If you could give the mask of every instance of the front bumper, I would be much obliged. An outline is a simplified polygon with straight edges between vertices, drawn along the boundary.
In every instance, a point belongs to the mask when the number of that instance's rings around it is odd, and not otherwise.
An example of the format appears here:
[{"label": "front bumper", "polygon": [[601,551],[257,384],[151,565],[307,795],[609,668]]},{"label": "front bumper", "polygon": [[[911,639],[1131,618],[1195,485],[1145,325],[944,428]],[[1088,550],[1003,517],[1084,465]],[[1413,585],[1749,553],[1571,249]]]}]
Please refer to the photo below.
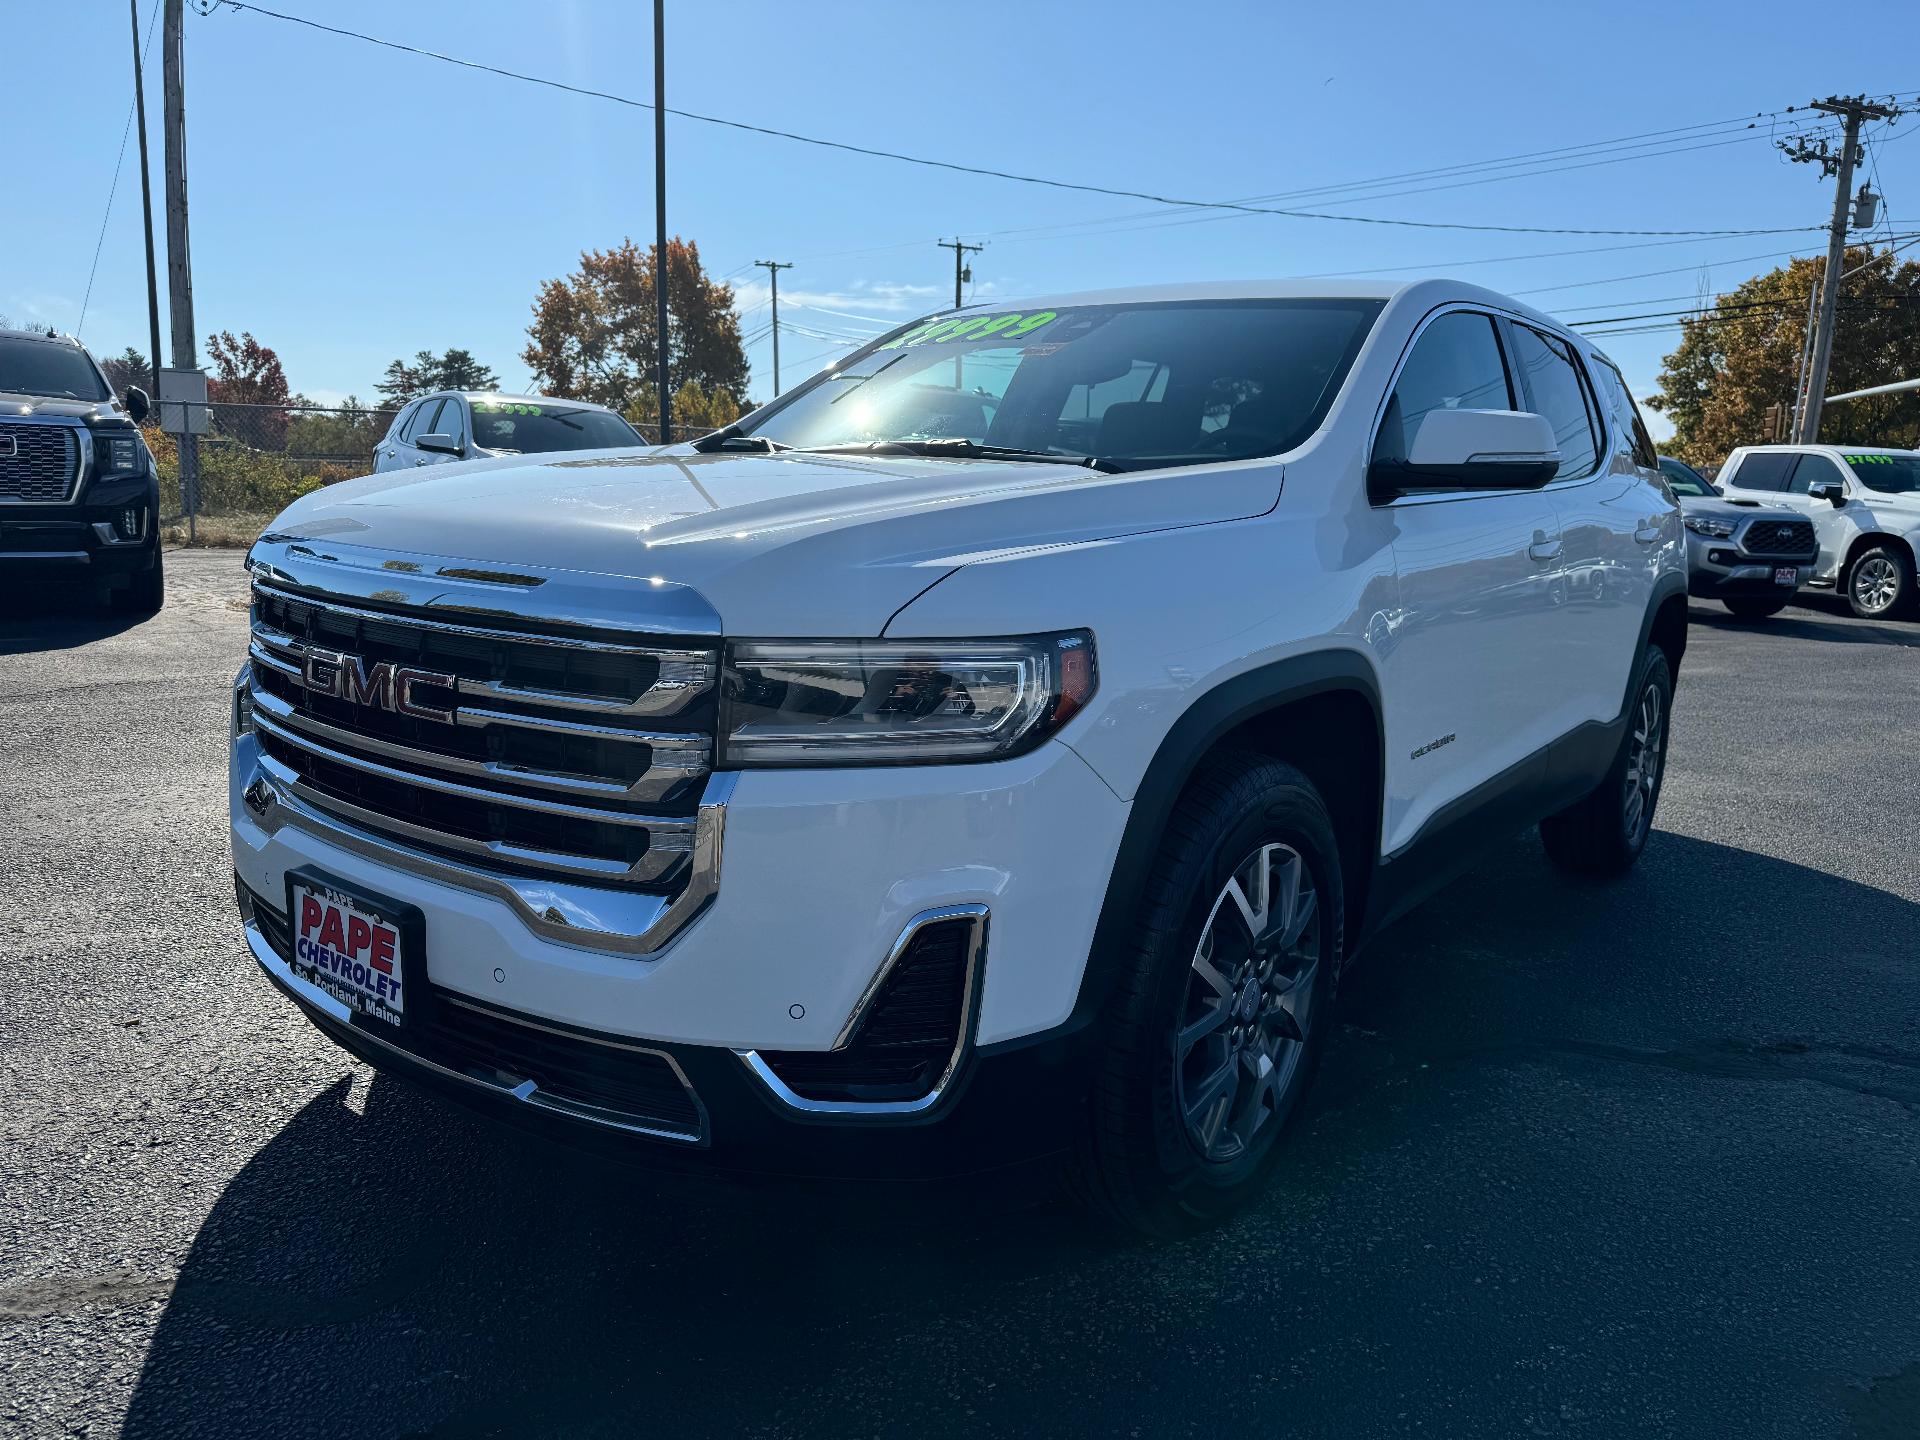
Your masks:
[{"label": "front bumper", "polygon": [[[255,923],[247,931],[256,962],[319,1028],[360,1057],[525,1125],[645,1151],[650,1165],[718,1167],[748,1173],[935,1174],[978,1169],[1058,1151],[1082,1091],[1084,1037],[1068,1027],[1127,809],[1071,749],[1053,742],[1021,758],[984,765],[728,774],[717,890],[656,949],[620,945],[623,911],[644,926],[652,898],[555,882],[500,882],[479,872],[425,873],[388,840],[307,816],[278,797],[251,734],[234,740],[230,778],[234,867],[242,892],[282,908],[287,871],[309,865],[370,892],[400,897],[423,912],[428,982],[458,1007],[595,1045],[646,1051],[672,1060],[705,1117],[697,1137],[666,1136],[541,1100],[393,1046],[347,1019],[336,1001],[293,974]],[[973,979],[959,1065],[924,1106],[821,1108],[782,1094],[749,1052],[825,1052],[840,1049],[890,956],[918,917],[962,908],[991,914],[991,936]]]},{"label": "front bumper", "polygon": [[[89,484],[79,502],[68,505],[0,505],[0,571],[45,572],[55,578],[109,580],[143,572],[152,566],[157,550],[157,493],[150,477],[137,476]],[[129,512],[136,520],[129,535]]]},{"label": "front bumper", "polygon": [[[1687,535],[1688,555],[1688,587],[1690,596],[1706,599],[1747,598],[1789,598],[1812,579],[1818,551],[1809,551],[1802,555],[1753,555],[1737,547],[1732,540],[1701,536],[1689,531]],[[1793,567],[1799,572],[1794,585],[1781,585],[1774,577],[1781,567]]]}]

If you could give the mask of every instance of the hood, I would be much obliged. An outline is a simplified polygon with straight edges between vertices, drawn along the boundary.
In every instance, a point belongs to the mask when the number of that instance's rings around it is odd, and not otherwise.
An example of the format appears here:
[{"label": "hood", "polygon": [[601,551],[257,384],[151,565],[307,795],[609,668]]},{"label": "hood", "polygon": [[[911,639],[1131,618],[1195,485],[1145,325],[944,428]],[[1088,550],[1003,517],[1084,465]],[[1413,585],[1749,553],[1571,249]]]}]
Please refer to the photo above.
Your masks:
[{"label": "hood", "polygon": [[0,419],[23,416],[72,420],[90,427],[120,427],[133,423],[113,400],[91,401],[0,391]]},{"label": "hood", "polygon": [[1098,541],[1132,533],[1244,518],[1271,510],[1279,493],[1280,467],[1251,463],[1109,476],[1079,466],[858,455],[694,453],[677,450],[579,452],[464,462],[391,472],[328,486],[294,503],[272,527],[274,536],[418,556],[676,582],[699,591],[734,635],[877,635],[898,608],[967,560],[1011,549]]},{"label": "hood", "polygon": [[1736,521],[1763,518],[1774,520],[1807,518],[1795,509],[1779,506],[1770,506],[1760,501],[1679,495],[1675,497],[1683,515],[1708,515]]}]

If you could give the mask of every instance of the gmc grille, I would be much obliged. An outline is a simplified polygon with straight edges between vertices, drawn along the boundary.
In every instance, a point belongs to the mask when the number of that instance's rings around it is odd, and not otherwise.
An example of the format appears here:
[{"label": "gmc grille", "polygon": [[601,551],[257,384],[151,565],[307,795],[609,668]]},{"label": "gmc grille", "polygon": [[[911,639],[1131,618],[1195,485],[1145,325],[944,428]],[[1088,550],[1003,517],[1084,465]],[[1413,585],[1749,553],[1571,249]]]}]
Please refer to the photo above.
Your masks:
[{"label": "gmc grille", "polygon": [[59,503],[70,500],[79,468],[79,444],[77,432],[68,426],[0,422],[0,502]]},{"label": "gmc grille", "polygon": [[1752,555],[1804,556],[1816,550],[1815,530],[1811,522],[1806,520],[1755,520],[1748,525],[1741,539],[1742,547]]},{"label": "gmc grille", "polygon": [[[250,651],[253,721],[264,758],[300,798],[341,820],[441,854],[513,872],[586,879],[663,893],[678,889],[691,852],[699,795],[712,763],[716,652],[665,641],[544,632],[461,622],[334,600],[255,581]],[[443,678],[414,690],[415,713],[345,698],[307,685],[308,657],[315,649],[355,656],[361,665],[411,667]]]}]

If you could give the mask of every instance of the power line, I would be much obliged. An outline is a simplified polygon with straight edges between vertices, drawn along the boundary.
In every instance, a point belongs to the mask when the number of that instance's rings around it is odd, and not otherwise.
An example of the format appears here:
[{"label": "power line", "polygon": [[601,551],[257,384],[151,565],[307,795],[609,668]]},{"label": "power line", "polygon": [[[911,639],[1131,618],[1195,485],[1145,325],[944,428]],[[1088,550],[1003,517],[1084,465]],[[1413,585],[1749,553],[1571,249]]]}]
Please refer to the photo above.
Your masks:
[{"label": "power line", "polygon": [[[131,100],[100,228],[74,337],[79,338],[83,330],[97,273],[97,269],[124,159],[126,147],[134,117],[134,104]],[[146,34],[142,41],[142,64],[150,46],[159,0],[155,0],[150,10]],[[153,363],[156,376],[159,368],[159,357],[155,355]]]},{"label": "power line", "polygon": [[1420,220],[1254,205],[1240,202],[1197,200],[1145,191],[1066,180],[908,154],[644,102],[634,98],[489,65],[265,8],[242,0],[218,0],[229,9],[248,12],[464,68],[634,108],[660,111],[683,119],[847,153],[1041,187],[1147,201],[1158,205],[1409,228],[1499,233],[1594,235],[1726,236],[1795,233],[1820,227],[1808,226],[1697,230],[1527,226]]}]

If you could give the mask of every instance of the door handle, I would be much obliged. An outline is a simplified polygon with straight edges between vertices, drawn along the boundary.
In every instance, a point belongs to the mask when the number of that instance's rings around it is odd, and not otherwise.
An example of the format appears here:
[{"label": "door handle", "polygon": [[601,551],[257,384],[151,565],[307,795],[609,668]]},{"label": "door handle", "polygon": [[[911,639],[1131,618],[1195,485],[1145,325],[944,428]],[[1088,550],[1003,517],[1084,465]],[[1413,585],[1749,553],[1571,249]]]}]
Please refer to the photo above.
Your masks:
[{"label": "door handle", "polygon": [[1652,544],[1658,541],[1664,532],[1664,527],[1659,521],[1644,523],[1632,533],[1636,542],[1643,544]]},{"label": "door handle", "polygon": [[1529,546],[1527,552],[1530,558],[1538,562],[1546,562],[1558,558],[1561,552],[1562,542],[1557,538],[1548,539],[1543,535],[1539,535]]}]

